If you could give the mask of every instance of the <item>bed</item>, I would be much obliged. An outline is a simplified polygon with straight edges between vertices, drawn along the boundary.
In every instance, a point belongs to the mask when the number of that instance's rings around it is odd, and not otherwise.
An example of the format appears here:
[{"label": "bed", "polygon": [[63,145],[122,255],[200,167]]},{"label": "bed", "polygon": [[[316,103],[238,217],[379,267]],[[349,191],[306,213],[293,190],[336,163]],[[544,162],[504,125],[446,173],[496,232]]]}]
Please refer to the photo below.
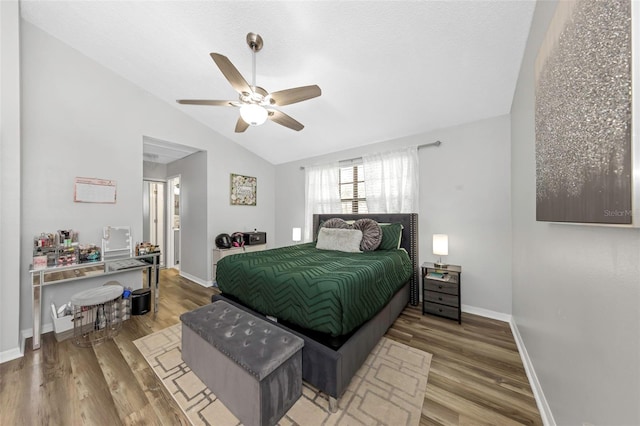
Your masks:
[{"label": "bed", "polygon": [[[314,216],[314,236],[322,223],[334,217],[350,220],[369,218],[381,223],[402,223],[401,250],[391,250],[388,254],[372,252],[360,257],[373,261],[375,265],[373,272],[367,272],[366,266],[356,268],[346,254],[316,250],[312,243],[277,249],[226,257],[218,266],[217,278],[222,294],[214,296],[213,300],[224,300],[255,315],[278,317],[278,325],[306,340],[303,350],[303,379],[330,396],[333,406],[373,348],[409,302],[418,305],[418,273],[417,214],[383,214],[349,215],[324,214]],[[305,272],[309,275],[319,267],[325,282],[340,274],[331,275],[321,267],[337,256],[343,260],[335,269],[351,269],[357,275],[365,276],[365,282],[382,281],[375,293],[370,291],[372,286],[361,288],[350,283],[348,294],[333,295],[333,290],[318,291],[314,286],[304,286]],[[271,278],[281,280],[274,291],[265,285]],[[405,264],[395,274],[393,263]],[[304,284],[291,291],[289,286],[300,282]],[[286,264],[287,258],[293,263]],[[404,278],[397,282],[399,276]]]}]

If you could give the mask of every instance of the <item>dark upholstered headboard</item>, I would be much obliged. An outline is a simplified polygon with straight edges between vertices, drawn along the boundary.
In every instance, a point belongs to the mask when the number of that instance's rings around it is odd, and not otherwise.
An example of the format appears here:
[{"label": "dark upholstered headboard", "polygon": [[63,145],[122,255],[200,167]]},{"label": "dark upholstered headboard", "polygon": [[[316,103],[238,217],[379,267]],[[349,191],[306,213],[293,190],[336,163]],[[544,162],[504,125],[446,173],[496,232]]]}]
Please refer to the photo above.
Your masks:
[{"label": "dark upholstered headboard", "polygon": [[420,280],[418,248],[418,213],[412,213],[402,214],[398,213],[396,214],[314,214],[313,219],[313,236],[317,235],[320,223],[331,218],[341,218],[347,221],[363,218],[369,218],[381,223],[401,223],[403,226],[401,247],[405,249],[409,255],[413,265],[413,275],[410,284],[410,303],[415,306],[419,304],[419,284]]}]

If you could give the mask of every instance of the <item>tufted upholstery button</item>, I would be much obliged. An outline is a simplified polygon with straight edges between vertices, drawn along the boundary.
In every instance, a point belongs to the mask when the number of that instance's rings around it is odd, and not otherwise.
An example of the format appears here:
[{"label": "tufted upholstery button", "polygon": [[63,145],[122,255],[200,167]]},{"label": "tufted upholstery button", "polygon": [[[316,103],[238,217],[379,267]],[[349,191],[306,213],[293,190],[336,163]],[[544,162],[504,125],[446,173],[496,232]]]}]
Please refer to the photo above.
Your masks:
[{"label": "tufted upholstery button", "polygon": [[245,329],[244,333],[247,335],[251,335],[253,334],[253,330],[249,328],[247,329]]}]

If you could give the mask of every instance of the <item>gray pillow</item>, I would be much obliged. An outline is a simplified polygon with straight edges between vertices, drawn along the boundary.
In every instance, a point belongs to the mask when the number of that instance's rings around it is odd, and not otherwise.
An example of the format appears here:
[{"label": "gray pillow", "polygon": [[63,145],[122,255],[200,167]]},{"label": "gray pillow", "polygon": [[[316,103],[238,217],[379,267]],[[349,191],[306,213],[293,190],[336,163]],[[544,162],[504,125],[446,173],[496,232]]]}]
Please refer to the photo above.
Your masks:
[{"label": "gray pillow", "polygon": [[375,220],[367,218],[356,220],[353,225],[353,229],[361,230],[363,235],[360,247],[362,251],[374,251],[380,246],[382,239],[382,231],[380,225]]},{"label": "gray pillow", "polygon": [[352,226],[342,219],[340,218],[331,218],[327,220],[326,220],[322,226],[322,227],[329,228],[348,229],[352,229]]},{"label": "gray pillow", "polygon": [[362,240],[362,232],[359,230],[348,229],[330,228],[324,227],[320,229],[316,246],[317,249],[326,250],[330,250],[355,253],[356,252],[360,252],[360,244]]}]

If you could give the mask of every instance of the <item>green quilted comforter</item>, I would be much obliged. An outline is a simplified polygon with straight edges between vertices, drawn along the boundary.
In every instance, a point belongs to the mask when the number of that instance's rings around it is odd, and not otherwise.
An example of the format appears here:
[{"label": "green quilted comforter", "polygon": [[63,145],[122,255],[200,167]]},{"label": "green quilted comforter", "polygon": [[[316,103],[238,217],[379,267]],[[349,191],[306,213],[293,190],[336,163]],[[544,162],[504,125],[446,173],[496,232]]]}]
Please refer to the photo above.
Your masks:
[{"label": "green quilted comforter", "polygon": [[359,253],[348,253],[315,249],[314,242],[264,251],[247,253],[224,257],[217,264],[216,280],[223,294],[233,296],[249,307],[261,313],[294,323],[305,328],[337,336],[347,334],[375,315],[412,276],[412,264],[406,250],[381,250]]}]

